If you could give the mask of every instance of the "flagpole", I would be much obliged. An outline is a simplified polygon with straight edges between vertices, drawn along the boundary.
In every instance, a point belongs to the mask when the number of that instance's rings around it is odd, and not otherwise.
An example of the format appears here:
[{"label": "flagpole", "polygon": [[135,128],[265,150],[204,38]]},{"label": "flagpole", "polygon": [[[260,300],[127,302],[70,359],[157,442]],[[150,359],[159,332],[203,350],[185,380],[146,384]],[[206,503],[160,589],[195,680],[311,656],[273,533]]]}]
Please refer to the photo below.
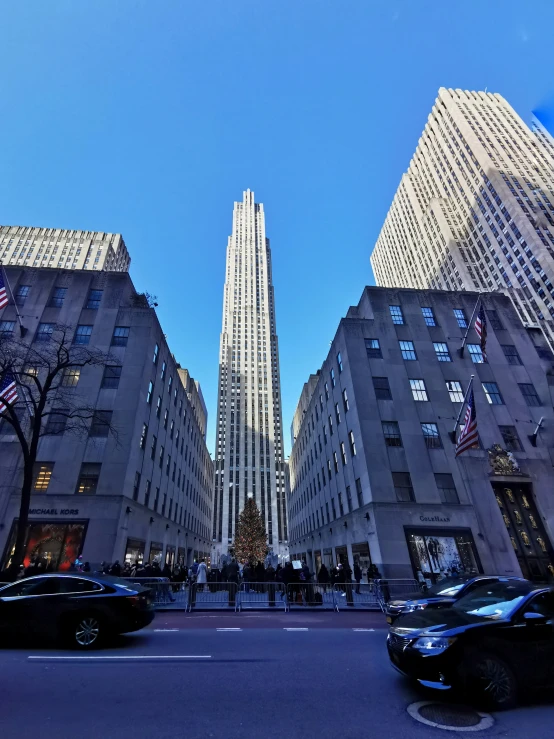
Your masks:
[{"label": "flagpole", "polygon": [[5,281],[12,299],[13,304],[15,308],[16,313],[20,328],[20,335],[22,339],[27,332],[27,329],[23,326],[21,316],[17,306],[11,286],[7,276],[6,270],[0,264],[0,269],[3,273]]},{"label": "flagpole", "polygon": [[458,352],[460,357],[463,358],[464,354],[464,349],[470,329],[472,328],[475,316],[481,300],[481,294],[479,296],[476,303],[470,320],[467,327],[466,332],[463,338],[462,344]]},{"label": "flagpole", "polygon": [[459,412],[453,429],[449,435],[451,439],[452,443],[456,443],[457,432],[462,413],[466,404],[468,396],[473,384],[475,374],[472,374]]}]

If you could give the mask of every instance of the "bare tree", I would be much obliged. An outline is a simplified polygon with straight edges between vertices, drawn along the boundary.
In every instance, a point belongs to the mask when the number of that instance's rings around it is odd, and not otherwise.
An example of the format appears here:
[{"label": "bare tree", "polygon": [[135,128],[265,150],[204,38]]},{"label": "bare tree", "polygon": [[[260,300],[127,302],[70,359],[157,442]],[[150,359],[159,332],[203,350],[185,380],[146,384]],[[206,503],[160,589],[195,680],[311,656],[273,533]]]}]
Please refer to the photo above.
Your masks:
[{"label": "bare tree", "polygon": [[43,340],[30,343],[12,336],[0,337],[0,380],[8,375],[13,375],[17,389],[17,399],[11,403],[2,401],[5,407],[0,414],[0,420],[11,425],[20,445],[23,461],[23,476],[18,527],[14,553],[11,559],[10,570],[15,575],[23,561],[34,472],[40,438],[47,434],[59,434],[68,433],[83,437],[88,435],[91,422],[98,426],[106,425],[105,434],[113,434],[117,440],[117,432],[111,423],[111,419],[86,402],[76,387],[76,380],[81,370],[88,366],[103,366],[115,362],[110,355],[85,345],[74,342],[74,327],[60,324],[54,326],[52,332],[42,336]]}]

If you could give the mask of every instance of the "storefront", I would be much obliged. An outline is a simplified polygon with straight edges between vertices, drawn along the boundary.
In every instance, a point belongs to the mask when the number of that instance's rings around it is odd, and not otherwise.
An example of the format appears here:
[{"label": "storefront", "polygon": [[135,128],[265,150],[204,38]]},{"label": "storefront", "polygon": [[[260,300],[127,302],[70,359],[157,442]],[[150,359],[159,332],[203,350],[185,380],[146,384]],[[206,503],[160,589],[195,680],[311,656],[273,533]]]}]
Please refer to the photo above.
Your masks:
[{"label": "storefront", "polygon": [[314,556],[314,569],[316,574],[319,573],[322,563],[322,558],[320,549],[313,552]]},{"label": "storefront", "polygon": [[331,548],[324,548],[323,551],[323,562],[326,566],[328,570],[331,570],[334,566],[333,552]]},{"label": "storefront", "polygon": [[166,548],[165,563],[167,565],[172,569],[175,564],[175,550],[176,552],[175,546],[168,545]]},{"label": "storefront", "polygon": [[127,541],[125,556],[125,562],[132,564],[137,562],[141,564],[143,563],[145,545],[144,541],[138,539],[128,538]]},{"label": "storefront", "polygon": [[352,544],[352,552],[353,560],[354,564],[358,564],[363,571],[368,569],[371,564],[371,560],[369,546],[367,542],[361,542]]},{"label": "storefront", "polygon": [[335,549],[337,564],[341,564],[345,565],[349,563],[348,558],[348,552],[346,546],[336,546]]},{"label": "storefront", "polygon": [[[70,570],[77,556],[82,553],[88,525],[88,520],[76,521],[52,521],[34,520],[28,522],[26,535],[24,565],[28,566],[32,561],[41,560],[44,567],[52,571],[66,571]],[[12,525],[7,545],[4,552],[2,562],[2,569],[8,567],[14,552],[18,525],[19,521],[15,520]]]},{"label": "storefront", "polygon": [[150,564],[157,562],[162,567],[162,562],[163,544],[160,542],[156,542],[152,541],[150,547],[150,551],[148,560]]},{"label": "storefront", "polygon": [[404,527],[414,576],[421,582],[425,581],[430,585],[442,578],[454,573],[463,574],[479,574],[482,569],[471,531],[470,529],[413,528]]}]

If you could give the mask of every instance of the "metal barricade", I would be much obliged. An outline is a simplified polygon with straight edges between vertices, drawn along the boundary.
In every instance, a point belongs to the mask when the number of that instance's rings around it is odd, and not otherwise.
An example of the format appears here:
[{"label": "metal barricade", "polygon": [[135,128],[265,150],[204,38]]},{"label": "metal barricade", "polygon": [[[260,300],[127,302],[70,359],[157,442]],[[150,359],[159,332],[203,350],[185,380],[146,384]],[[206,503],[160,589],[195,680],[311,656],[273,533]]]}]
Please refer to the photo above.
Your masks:
[{"label": "metal barricade", "polygon": [[195,609],[205,610],[220,609],[229,609],[238,610],[238,584],[234,582],[212,582],[210,583],[193,583],[190,587],[190,596],[188,604],[188,611]]},{"label": "metal barricade", "polygon": [[189,587],[186,582],[172,582],[167,578],[155,578],[127,577],[126,580],[150,590],[153,595],[154,605],[155,608],[166,608],[171,607],[187,609],[189,604]]},{"label": "metal barricade", "polygon": [[330,584],[323,584],[308,582],[300,582],[296,583],[290,583],[287,587],[287,593],[288,609],[295,609],[299,607],[311,607],[338,611],[337,599],[334,587]]},{"label": "metal barricade", "polygon": [[371,581],[367,584],[363,583],[349,582],[335,584],[335,591],[338,609],[344,608],[356,608],[362,610],[383,610],[384,606],[382,594],[378,585],[375,581]]},{"label": "metal barricade", "polygon": [[255,609],[283,608],[286,612],[288,609],[286,591],[284,583],[274,582],[242,582],[239,593],[238,604],[238,610]]},{"label": "metal barricade", "polygon": [[375,581],[380,591],[383,603],[386,603],[395,598],[416,597],[421,597],[422,593],[422,588],[420,583],[415,579],[387,579],[383,578]]}]

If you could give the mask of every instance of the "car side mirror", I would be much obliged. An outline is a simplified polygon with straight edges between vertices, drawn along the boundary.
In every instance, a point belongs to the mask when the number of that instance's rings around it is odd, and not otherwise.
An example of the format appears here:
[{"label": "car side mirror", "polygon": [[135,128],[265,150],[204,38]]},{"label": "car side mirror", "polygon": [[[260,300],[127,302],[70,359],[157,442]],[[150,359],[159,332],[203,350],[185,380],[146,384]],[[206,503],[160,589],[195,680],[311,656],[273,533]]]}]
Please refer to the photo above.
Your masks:
[{"label": "car side mirror", "polygon": [[547,618],[542,614],[534,612],[525,612],[523,616],[523,620],[529,625],[534,625],[543,624],[547,622]]}]

